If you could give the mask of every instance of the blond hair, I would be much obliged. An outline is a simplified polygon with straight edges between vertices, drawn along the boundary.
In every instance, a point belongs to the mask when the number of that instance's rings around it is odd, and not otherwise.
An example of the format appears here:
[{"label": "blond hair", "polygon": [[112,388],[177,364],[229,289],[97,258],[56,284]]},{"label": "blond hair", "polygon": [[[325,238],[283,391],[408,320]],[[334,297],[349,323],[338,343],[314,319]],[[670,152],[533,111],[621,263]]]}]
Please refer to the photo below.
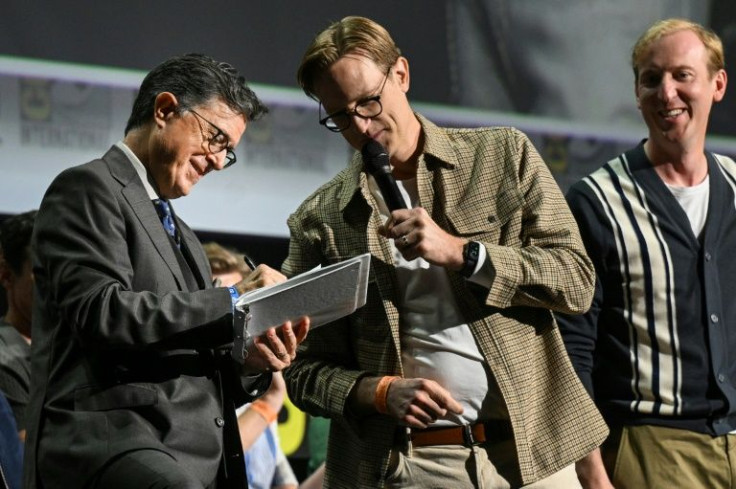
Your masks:
[{"label": "blond hair", "polygon": [[711,76],[725,67],[723,45],[721,39],[712,31],[695,22],[686,19],[676,18],[671,18],[656,22],[641,35],[632,49],[631,62],[635,76],[635,80],[638,84],[639,66],[643,61],[653,43],[668,35],[684,30],[692,31],[703,43],[708,54],[708,69]]},{"label": "blond hair", "polygon": [[226,273],[238,272],[244,277],[252,271],[245,262],[243,256],[233,250],[228,249],[215,242],[209,242],[202,245],[207,256],[213,275],[228,274]]},{"label": "blond hair", "polygon": [[314,91],[315,84],[319,76],[335,62],[343,56],[352,53],[358,53],[372,60],[382,71],[387,71],[397,60],[401,56],[401,52],[386,29],[377,23],[368,18],[356,16],[348,16],[332,24],[317,35],[303,56],[297,72],[297,81],[306,94],[310,97],[316,99]]}]

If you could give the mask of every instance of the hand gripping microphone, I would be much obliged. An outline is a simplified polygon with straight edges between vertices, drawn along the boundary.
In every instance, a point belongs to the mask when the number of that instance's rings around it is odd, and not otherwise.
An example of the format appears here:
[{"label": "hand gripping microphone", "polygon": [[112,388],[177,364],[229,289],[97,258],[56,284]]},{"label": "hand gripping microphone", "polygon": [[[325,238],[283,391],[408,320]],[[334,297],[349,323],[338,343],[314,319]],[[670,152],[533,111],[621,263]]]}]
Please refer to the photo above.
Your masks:
[{"label": "hand gripping microphone", "polygon": [[399,209],[406,209],[407,207],[394,179],[389,162],[389,157],[386,151],[381,144],[376,141],[371,139],[363,146],[361,151],[362,157],[366,171],[374,177],[386,204],[390,212]]}]

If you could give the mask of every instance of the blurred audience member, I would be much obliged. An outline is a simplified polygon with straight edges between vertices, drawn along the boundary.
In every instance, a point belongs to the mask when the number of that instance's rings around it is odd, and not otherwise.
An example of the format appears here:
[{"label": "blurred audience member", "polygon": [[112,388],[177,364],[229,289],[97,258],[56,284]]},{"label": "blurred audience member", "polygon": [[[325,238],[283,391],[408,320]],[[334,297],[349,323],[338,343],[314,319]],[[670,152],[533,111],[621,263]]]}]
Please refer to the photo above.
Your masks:
[{"label": "blurred audience member", "polygon": [[22,478],[22,462],[23,458],[22,449],[22,444],[18,438],[16,425],[12,410],[6,398],[0,392],[0,489],[20,489]]},{"label": "blurred audience member", "polygon": [[29,399],[30,385],[30,361],[31,319],[33,288],[33,279],[30,256],[30,243],[36,212],[32,210],[6,219],[0,226],[0,282],[6,293],[8,308],[4,317],[0,318],[0,390],[5,396],[12,410],[20,437],[25,439],[25,410]]},{"label": "blurred audience member", "polygon": [[[246,404],[238,410],[238,423],[247,469],[248,481],[250,489],[297,489],[298,481],[279,443],[276,420],[284,401],[286,391],[284,381],[280,372],[275,372],[270,387],[263,396],[250,404]],[[220,286],[230,286],[240,281],[253,271],[245,262],[244,255],[225,248],[217,243],[211,242],[203,245],[212,270],[212,278]]]}]

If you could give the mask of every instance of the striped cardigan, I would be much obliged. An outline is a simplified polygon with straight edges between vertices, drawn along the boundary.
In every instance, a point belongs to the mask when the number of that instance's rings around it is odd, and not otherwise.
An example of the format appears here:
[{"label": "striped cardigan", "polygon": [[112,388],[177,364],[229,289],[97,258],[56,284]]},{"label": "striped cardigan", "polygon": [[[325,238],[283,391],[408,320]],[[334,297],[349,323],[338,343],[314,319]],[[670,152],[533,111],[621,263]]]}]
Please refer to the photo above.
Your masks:
[{"label": "striped cardigan", "polygon": [[707,153],[710,192],[707,221],[700,240],[694,235],[685,212],[650,164],[641,144],[607,164],[572,187],[568,193],[568,200],[597,273],[596,292],[591,310],[583,316],[559,316],[560,327],[576,370],[610,424],[656,424],[714,434],[723,434],[736,428],[736,163],[724,156]]}]

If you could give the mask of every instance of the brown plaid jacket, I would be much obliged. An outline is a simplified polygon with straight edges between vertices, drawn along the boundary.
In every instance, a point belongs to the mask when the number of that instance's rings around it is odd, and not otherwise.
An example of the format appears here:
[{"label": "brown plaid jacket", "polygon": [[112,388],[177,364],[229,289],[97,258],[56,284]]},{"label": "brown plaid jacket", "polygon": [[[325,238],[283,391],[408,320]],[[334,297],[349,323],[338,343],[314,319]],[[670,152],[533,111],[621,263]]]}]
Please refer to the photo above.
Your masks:
[{"label": "brown plaid jacket", "polygon": [[[582,244],[577,226],[554,179],[528,138],[513,128],[441,129],[419,115],[426,142],[416,173],[421,204],[441,227],[450,233],[484,243],[495,272],[495,281],[485,297],[478,297],[458,273],[448,272],[459,305],[504,397],[514,432],[521,475],[525,484],[538,480],[576,461],[600,444],[608,430],[573,370],[562,343],[552,312],[583,313],[589,308],[594,288],[594,270]],[[325,487],[370,488],[382,487],[397,424],[393,418],[379,414],[357,420],[346,407],[347,394],[361,376],[402,375],[395,270],[387,241],[375,232],[381,220],[367,183],[359,153],[347,168],[309,197],[288,220],[291,233],[290,253],[282,268],[286,275],[299,274],[319,264],[326,265],[369,251],[372,255],[367,304],[349,317],[311,332],[286,376],[291,398],[297,406],[309,413],[332,418]]]}]

